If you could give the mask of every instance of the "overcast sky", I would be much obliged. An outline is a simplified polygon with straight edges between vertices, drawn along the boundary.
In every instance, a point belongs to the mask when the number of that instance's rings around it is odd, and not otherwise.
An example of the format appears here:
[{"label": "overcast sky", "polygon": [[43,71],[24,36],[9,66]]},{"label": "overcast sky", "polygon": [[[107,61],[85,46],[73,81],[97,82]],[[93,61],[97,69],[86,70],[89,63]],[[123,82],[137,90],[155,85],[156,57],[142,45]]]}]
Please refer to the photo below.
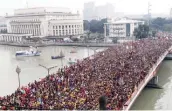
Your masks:
[{"label": "overcast sky", "polygon": [[172,0],[5,0],[0,0],[0,15],[5,15],[5,13],[12,14],[14,9],[22,8],[26,8],[27,6],[26,4],[27,2],[28,1],[28,6],[30,7],[67,7],[73,10],[78,10],[82,11],[84,2],[95,1],[96,5],[102,5],[108,2],[114,5],[115,9],[115,12],[122,12],[126,14],[146,14],[148,9],[148,2],[150,2],[152,6],[151,7],[151,13],[160,13],[169,14],[170,12],[170,8],[172,8]]}]

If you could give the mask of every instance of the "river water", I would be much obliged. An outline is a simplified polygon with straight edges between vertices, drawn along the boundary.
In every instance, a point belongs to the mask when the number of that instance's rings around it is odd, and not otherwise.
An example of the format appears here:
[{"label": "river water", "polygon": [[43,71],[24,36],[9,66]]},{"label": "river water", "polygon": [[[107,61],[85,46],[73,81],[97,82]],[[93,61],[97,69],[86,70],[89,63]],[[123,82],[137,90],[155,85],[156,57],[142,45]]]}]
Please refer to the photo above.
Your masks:
[{"label": "river water", "polygon": [[[46,69],[43,69],[45,68],[39,66],[39,64],[43,65],[47,67],[58,66],[58,67],[51,70],[50,73],[55,73],[58,69],[58,68],[63,66],[61,65],[67,65],[68,63],[69,58],[73,59],[81,59],[87,57],[90,55],[94,54],[94,49],[99,49],[96,51],[100,51],[104,49],[105,48],[91,48],[81,47],[77,47],[77,53],[70,53],[71,50],[73,50],[73,47],[69,47],[65,46],[65,47],[60,46],[44,47],[39,48],[42,52],[41,56],[35,57],[16,57],[15,54],[16,51],[25,50],[29,49],[27,48],[18,47],[8,46],[4,46],[0,45],[0,96],[4,96],[5,95],[10,94],[16,90],[18,86],[18,77],[16,72],[16,68],[18,65],[21,69],[21,70],[20,76],[21,86],[26,85],[30,82],[32,82],[35,80],[39,80],[39,79],[44,77],[48,74]],[[51,59],[51,56],[55,55],[59,55],[59,54],[61,50],[62,50],[65,56],[65,57],[62,61],[58,59],[54,60]]]},{"label": "river water", "polygon": [[[35,80],[39,80],[39,79],[44,77],[47,75],[47,71],[43,68],[38,65],[41,64],[47,67],[56,66],[61,67],[63,62],[63,65],[67,65],[67,62],[69,58],[76,59],[81,59],[93,54],[95,52],[91,49],[98,49],[96,48],[92,48],[88,50],[88,48],[81,47],[77,47],[77,49],[78,53],[75,53],[71,54],[70,51],[74,48],[70,47],[57,46],[51,47],[45,47],[39,48],[42,52],[41,56],[37,57],[15,57],[15,52],[20,50],[24,50],[28,48],[26,48],[7,46],[0,46],[0,96],[2,96],[13,93],[18,86],[18,77],[15,70],[17,65],[21,68],[20,79],[21,77],[21,86],[26,85],[30,82],[32,82]],[[164,61],[161,65],[161,66],[158,72],[159,79],[159,83],[158,84],[164,88],[162,89],[157,89],[145,88],[135,102],[131,109],[134,110],[172,110],[172,98],[171,100],[172,94],[172,61]],[[56,55],[60,54],[61,49],[65,55],[65,57],[62,61],[62,63],[61,60],[52,60],[51,57],[52,55]],[[50,73],[52,73],[56,72],[58,68],[54,68]],[[98,50],[102,50],[105,48],[101,48]]]},{"label": "river water", "polygon": [[164,89],[159,89],[145,88],[135,102],[132,107],[131,110],[172,110],[172,78],[172,61],[165,61],[167,60],[163,61],[160,67],[160,68],[157,73],[159,81],[158,80],[158,85],[159,85]]}]

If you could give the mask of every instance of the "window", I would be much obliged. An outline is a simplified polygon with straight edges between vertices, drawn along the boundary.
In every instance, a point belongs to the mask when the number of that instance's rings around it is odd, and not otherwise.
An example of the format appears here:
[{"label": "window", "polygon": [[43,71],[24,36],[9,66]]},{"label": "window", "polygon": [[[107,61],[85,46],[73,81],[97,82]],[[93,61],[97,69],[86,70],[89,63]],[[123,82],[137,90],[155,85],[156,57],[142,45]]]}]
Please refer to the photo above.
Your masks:
[{"label": "window", "polygon": [[55,37],[55,30],[53,30],[53,34]]}]

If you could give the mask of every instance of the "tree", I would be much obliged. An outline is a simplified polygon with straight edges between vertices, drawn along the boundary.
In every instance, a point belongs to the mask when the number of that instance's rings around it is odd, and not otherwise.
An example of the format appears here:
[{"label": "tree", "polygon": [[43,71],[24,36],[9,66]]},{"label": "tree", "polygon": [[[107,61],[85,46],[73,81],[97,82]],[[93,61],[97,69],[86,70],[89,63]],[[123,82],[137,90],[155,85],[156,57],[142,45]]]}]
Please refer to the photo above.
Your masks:
[{"label": "tree", "polygon": [[92,33],[96,33],[99,29],[98,22],[97,20],[91,20],[90,23],[90,30]]},{"label": "tree", "polygon": [[84,22],[84,30],[89,30],[90,26],[90,22],[87,20],[82,21]]},{"label": "tree", "polygon": [[33,37],[35,38],[31,38],[33,42],[36,42],[34,43],[39,42],[40,42],[41,38],[39,37]]},{"label": "tree", "polygon": [[84,21],[84,30],[89,30],[93,33],[97,33],[95,32],[100,33],[104,33],[104,23],[108,22],[107,21],[107,19],[103,19],[99,21],[97,20],[91,20],[90,22],[85,20]]},{"label": "tree", "polygon": [[118,38],[113,38],[112,42],[115,43],[119,42],[118,41]]},{"label": "tree", "polygon": [[71,40],[75,42],[78,42],[80,40],[77,38],[72,38]]},{"label": "tree", "polygon": [[159,17],[154,19],[153,19],[150,25],[151,27],[152,28],[165,31],[170,31],[171,29],[170,28],[170,24],[172,24],[172,19],[161,18]]},{"label": "tree", "polygon": [[152,36],[155,37],[157,32],[156,31],[152,31]]},{"label": "tree", "polygon": [[[152,27],[157,27],[158,26],[162,27],[166,22],[166,20],[167,19],[163,18],[157,17],[159,18],[154,19],[151,24],[154,26]],[[155,24],[157,25],[154,25]]]},{"label": "tree", "polygon": [[172,32],[172,24],[164,24],[163,27],[164,31],[171,32]]},{"label": "tree", "polygon": [[139,27],[134,30],[134,36],[138,39],[147,38],[149,35],[149,26],[145,25],[139,25]]}]

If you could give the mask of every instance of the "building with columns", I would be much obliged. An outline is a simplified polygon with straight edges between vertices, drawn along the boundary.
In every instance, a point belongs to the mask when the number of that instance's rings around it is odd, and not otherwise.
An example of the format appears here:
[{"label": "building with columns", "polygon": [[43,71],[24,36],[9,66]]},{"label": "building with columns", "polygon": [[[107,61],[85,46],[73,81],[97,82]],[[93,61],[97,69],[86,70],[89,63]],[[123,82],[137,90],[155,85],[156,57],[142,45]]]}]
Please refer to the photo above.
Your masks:
[{"label": "building with columns", "polygon": [[80,12],[78,12],[74,14],[67,8],[51,8],[41,7],[39,8],[32,8],[20,9],[14,10],[14,15],[12,16],[6,16],[7,22],[7,27],[8,33],[19,34],[31,34],[33,38],[34,37],[62,37],[75,36],[79,36],[83,34],[83,20],[79,13]]},{"label": "building with columns", "polygon": [[29,34],[0,34],[0,41],[7,42],[18,42],[18,43],[26,41],[26,39],[31,37],[33,35]]},{"label": "building with columns", "polygon": [[0,33],[6,33],[7,31],[6,19],[4,17],[0,17]]}]

